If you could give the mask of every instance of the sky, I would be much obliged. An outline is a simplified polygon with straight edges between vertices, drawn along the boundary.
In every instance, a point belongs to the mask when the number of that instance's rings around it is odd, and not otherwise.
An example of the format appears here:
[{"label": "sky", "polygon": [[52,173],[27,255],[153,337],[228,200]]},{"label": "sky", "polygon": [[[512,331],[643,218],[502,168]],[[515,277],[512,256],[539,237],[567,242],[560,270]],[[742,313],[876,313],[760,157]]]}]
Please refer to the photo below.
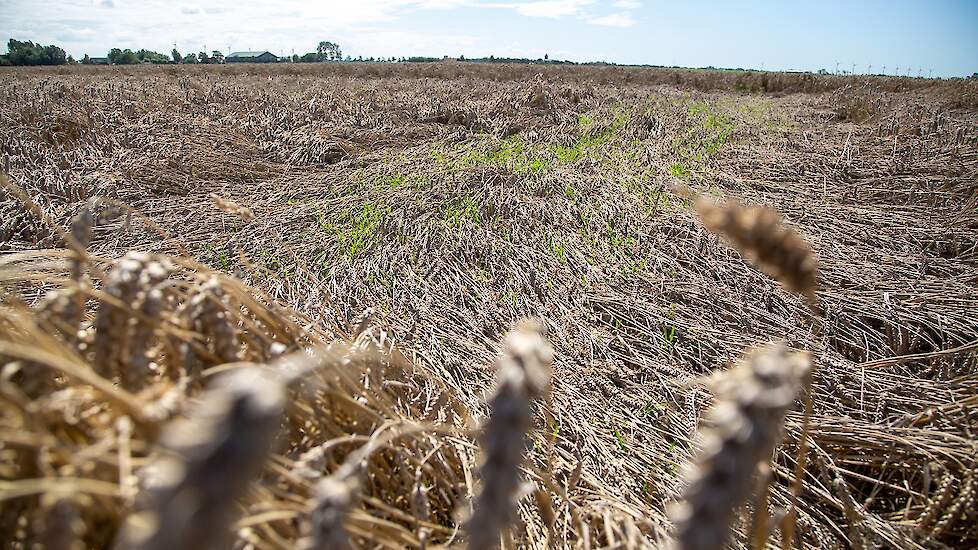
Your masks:
[{"label": "sky", "polygon": [[313,51],[320,40],[336,41],[346,55],[370,57],[411,56],[526,57],[641,64],[786,70],[839,70],[893,74],[898,67],[901,73],[941,76],[966,76],[978,71],[978,0],[732,1],[568,0],[375,0],[323,1],[279,0],[272,2],[249,0],[0,0],[0,40],[11,38],[59,45],[78,59],[84,55],[103,56],[113,47],[170,52],[175,42],[180,52],[222,50],[268,50],[279,55]]}]

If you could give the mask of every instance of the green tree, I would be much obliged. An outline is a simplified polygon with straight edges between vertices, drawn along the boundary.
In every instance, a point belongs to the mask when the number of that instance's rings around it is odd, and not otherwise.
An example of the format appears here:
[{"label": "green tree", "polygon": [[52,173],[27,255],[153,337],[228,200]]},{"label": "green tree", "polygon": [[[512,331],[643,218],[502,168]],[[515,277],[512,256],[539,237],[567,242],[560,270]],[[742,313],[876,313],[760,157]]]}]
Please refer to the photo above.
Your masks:
[{"label": "green tree", "polygon": [[8,42],[8,54],[6,58],[11,65],[62,65],[67,63],[67,56],[64,50],[59,47],[53,45],[45,46],[28,41],[22,42],[11,38]]},{"label": "green tree", "polygon": [[188,53],[183,59],[183,63],[188,64],[197,64],[198,62],[197,54],[193,53]]},{"label": "green tree", "polygon": [[180,53],[175,47],[171,52],[171,56],[175,64],[176,63],[181,63],[183,59],[183,57]]},{"label": "green tree", "polygon": [[342,59],[342,52],[339,45],[335,43],[327,41],[322,41],[318,44],[316,54],[317,52],[318,61],[338,61]]},{"label": "green tree", "polygon": [[108,52],[107,56],[110,62],[115,65],[125,65],[138,64],[140,61],[136,54],[129,49],[122,50],[118,48],[113,48]]},{"label": "green tree", "polygon": [[211,59],[210,58],[206,53],[207,52],[200,51],[197,56],[198,60],[199,63],[203,64],[207,64],[211,63]]},{"label": "green tree", "polygon": [[170,62],[170,58],[163,54],[145,49],[141,49],[135,54],[140,62],[146,62],[156,64],[165,64]]},{"label": "green tree", "polygon": [[217,50],[213,50],[210,58],[212,63],[218,64],[222,64],[225,62],[225,58],[222,52]]},{"label": "green tree", "polygon": [[89,55],[85,54],[82,59],[81,64],[86,65],[91,64],[91,59]]}]

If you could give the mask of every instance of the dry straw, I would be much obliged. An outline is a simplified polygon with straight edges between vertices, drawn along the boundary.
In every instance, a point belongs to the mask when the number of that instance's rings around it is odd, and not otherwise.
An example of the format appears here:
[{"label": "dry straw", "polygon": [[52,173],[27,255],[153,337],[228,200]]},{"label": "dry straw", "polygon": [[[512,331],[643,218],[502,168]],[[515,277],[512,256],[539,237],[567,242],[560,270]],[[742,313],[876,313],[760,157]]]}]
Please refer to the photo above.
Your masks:
[{"label": "dry straw", "polygon": [[473,513],[466,526],[470,550],[487,550],[498,546],[500,539],[513,523],[521,475],[520,471],[527,453],[528,441],[527,433],[532,423],[531,401],[546,395],[550,390],[550,378],[554,351],[545,336],[545,328],[541,321],[525,320],[520,322],[505,337],[503,350],[497,361],[497,383],[495,392],[489,401],[490,415],[483,428],[480,437],[483,458],[479,472],[482,484],[481,491],[475,501]]},{"label": "dry straw", "polygon": [[724,547],[736,511],[749,497],[758,465],[769,460],[780,438],[784,418],[811,366],[807,353],[791,352],[781,344],[751,351],[734,367],[717,378],[715,388],[717,401],[707,414],[709,428],[704,429],[702,449],[688,470],[682,500],[673,510],[677,541],[681,550],[716,550]]}]

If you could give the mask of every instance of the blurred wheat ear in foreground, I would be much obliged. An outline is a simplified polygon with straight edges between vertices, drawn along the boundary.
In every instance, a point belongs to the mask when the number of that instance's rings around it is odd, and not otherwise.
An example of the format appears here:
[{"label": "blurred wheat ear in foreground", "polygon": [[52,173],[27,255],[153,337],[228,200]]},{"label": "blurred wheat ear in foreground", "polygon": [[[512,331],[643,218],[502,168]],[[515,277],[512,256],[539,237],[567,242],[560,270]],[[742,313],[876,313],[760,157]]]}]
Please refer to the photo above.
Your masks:
[{"label": "blurred wheat ear in foreground", "polygon": [[518,323],[505,338],[503,351],[497,361],[497,384],[495,392],[489,401],[490,415],[483,428],[480,437],[483,459],[479,472],[482,484],[481,491],[475,501],[473,513],[466,526],[469,536],[469,549],[474,550],[486,550],[498,547],[500,538],[512,524],[516,511],[516,498],[520,488],[520,469],[527,453],[528,441],[527,434],[532,422],[531,401],[545,396],[550,390],[550,380],[554,351],[544,335],[545,328],[541,321],[525,320]]},{"label": "blurred wheat ear in foreground", "polygon": [[315,493],[315,504],[311,514],[312,518],[312,543],[310,547],[313,550],[343,550],[351,548],[349,536],[345,530],[344,523],[352,501],[350,482],[331,478],[322,479],[317,485]]},{"label": "blurred wheat ear in foreground", "polygon": [[778,213],[764,206],[746,206],[737,201],[731,201],[723,205],[718,205],[706,197],[700,197],[696,202],[696,208],[709,231],[723,235],[732,245],[764,272],[778,280],[790,290],[805,297],[810,302],[816,301],[817,281],[817,260],[809,244],[794,231],[786,226]]},{"label": "blurred wheat ear in foreground", "polygon": [[682,500],[673,510],[678,545],[681,550],[718,550],[724,547],[735,511],[749,498],[758,464],[769,460],[780,438],[784,419],[810,368],[808,353],[791,352],[780,343],[751,351],[732,368],[718,377],[715,382],[716,402],[707,415],[708,428],[702,430],[702,449],[688,470]]},{"label": "blurred wheat ear in foreground", "polygon": [[220,548],[230,536],[230,523],[236,500],[244,494],[264,465],[280,423],[284,401],[284,388],[276,379],[258,369],[250,368],[229,374],[203,396],[198,407],[188,418],[177,420],[168,425],[162,437],[162,445],[166,453],[150,470],[146,483],[148,487],[147,510],[130,517],[116,544],[121,549],[161,550],[179,548]]}]

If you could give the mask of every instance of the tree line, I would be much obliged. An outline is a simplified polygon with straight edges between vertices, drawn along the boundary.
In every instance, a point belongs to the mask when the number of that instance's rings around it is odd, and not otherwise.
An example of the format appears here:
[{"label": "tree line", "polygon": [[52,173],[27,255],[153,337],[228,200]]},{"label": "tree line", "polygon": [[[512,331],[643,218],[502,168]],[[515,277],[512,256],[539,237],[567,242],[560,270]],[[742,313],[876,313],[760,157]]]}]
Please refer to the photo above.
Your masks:
[{"label": "tree line", "polygon": [[[221,64],[225,62],[225,56],[222,52],[215,50],[208,54],[204,51],[183,54],[174,47],[169,55],[145,49],[134,51],[128,49],[112,48],[104,58],[92,58],[87,54],[80,60],[81,64],[97,64],[128,65],[148,63],[153,64]],[[0,65],[56,65],[73,64],[77,62],[61,48],[54,45],[44,46],[29,41],[25,42],[10,39],[8,43],[9,54],[0,56]],[[382,63],[409,62],[417,63],[447,60],[449,56],[437,57],[413,56],[409,57],[352,57],[348,55],[344,57],[340,45],[329,41],[320,41],[315,52],[280,57],[279,61],[303,63],[336,62],[340,61]],[[539,59],[500,57],[493,56],[467,59],[463,56],[458,56],[459,61],[490,63],[518,63],[577,64],[572,62],[550,60],[549,56]]]},{"label": "tree line", "polygon": [[0,56],[0,65],[8,66],[13,65],[17,66],[38,65],[61,65],[76,62],[63,49],[54,45],[45,46],[28,41],[22,42],[11,38],[8,42],[8,53]]},{"label": "tree line", "polygon": [[[128,65],[148,63],[153,64],[221,64],[225,62],[225,54],[214,49],[209,55],[204,51],[183,54],[174,47],[169,55],[145,49],[136,50],[112,48],[104,58],[92,58],[87,54],[80,60],[81,64],[99,64]],[[29,41],[25,42],[10,39],[8,43],[9,54],[0,56],[0,65],[54,65],[73,64],[77,62],[61,48],[55,45],[43,46]],[[311,63],[344,61],[349,62],[391,63],[400,62],[433,62],[449,59],[449,56],[439,57],[412,56],[408,57],[352,57],[348,55],[344,57],[340,45],[330,41],[320,41],[315,51],[301,55],[283,56],[278,60],[299,63]],[[572,63],[563,61],[550,61],[547,55],[542,59],[484,57],[470,59],[460,56],[458,61],[465,61],[495,63]]]},{"label": "tree line", "polygon": [[[80,60],[80,64],[102,64],[106,62],[115,65],[127,65],[147,63],[154,64],[220,64],[225,62],[225,55],[216,49],[209,54],[204,51],[183,54],[174,47],[169,55],[145,49],[135,51],[128,49],[112,48],[104,58],[92,58],[87,54]],[[54,45],[45,46],[29,41],[21,41],[11,38],[8,42],[8,53],[0,56],[0,66],[21,66],[62,65],[79,63],[61,48]],[[323,41],[318,44],[316,52],[307,53],[302,56],[282,57],[280,61],[311,62],[342,61],[343,57],[340,46],[333,42]]]},{"label": "tree line", "polygon": [[[174,47],[169,55],[145,49],[134,51],[128,49],[112,48],[104,58],[92,58],[87,54],[80,60],[80,64],[97,64],[128,65],[148,63],[153,64],[221,64],[225,62],[225,56],[222,52],[215,50],[208,54],[204,51],[183,54]],[[8,43],[9,54],[0,55],[0,65],[61,65],[78,63],[60,47],[54,45],[44,46],[29,41],[23,42],[11,38]],[[321,41],[314,52],[280,57],[279,61],[291,61],[295,63],[311,63],[344,61],[349,62],[391,63],[400,62],[434,62],[449,59],[449,56],[439,57],[413,56],[409,57],[352,57],[348,55],[344,57],[340,45],[329,41]],[[528,63],[573,64],[574,62],[549,60],[548,55],[541,59],[515,58],[503,57],[497,58],[493,56],[468,59],[460,55],[458,61],[493,63]]]}]

